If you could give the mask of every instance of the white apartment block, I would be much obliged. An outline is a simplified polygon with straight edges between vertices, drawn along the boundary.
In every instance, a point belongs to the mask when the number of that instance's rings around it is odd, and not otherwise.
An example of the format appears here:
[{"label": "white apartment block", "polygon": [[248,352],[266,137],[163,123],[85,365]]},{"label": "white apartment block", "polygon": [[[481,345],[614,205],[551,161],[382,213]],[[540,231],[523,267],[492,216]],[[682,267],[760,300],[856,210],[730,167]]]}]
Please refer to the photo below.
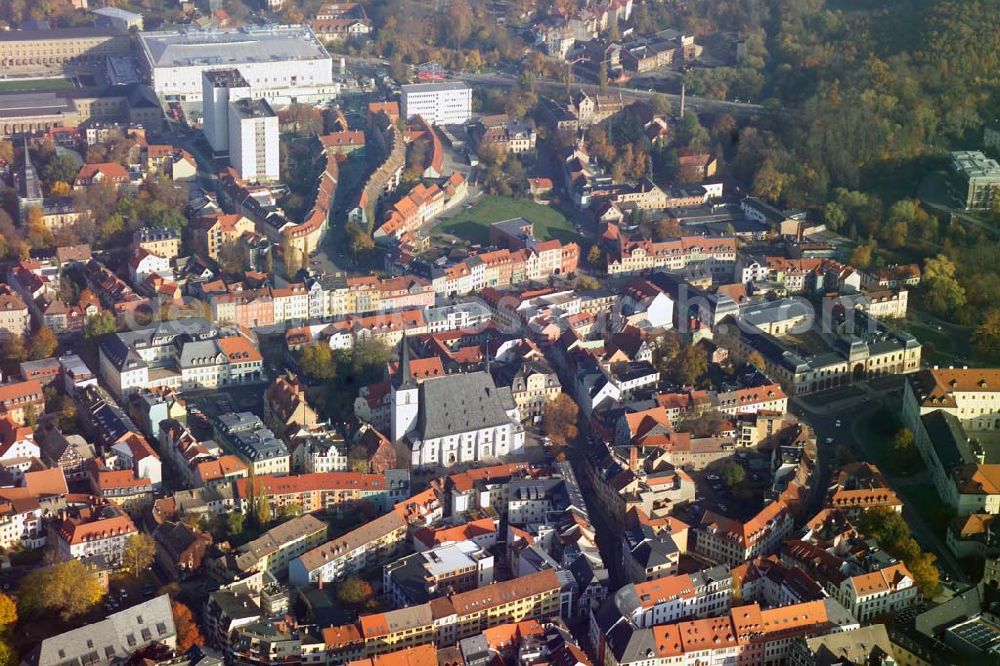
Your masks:
[{"label": "white apartment block", "polygon": [[402,113],[404,117],[409,118],[420,115],[427,123],[434,125],[464,124],[471,118],[472,106],[472,90],[467,84],[460,82],[449,82],[445,83],[434,83],[405,85],[401,87]]},{"label": "white apartment block", "polygon": [[268,102],[261,100],[243,99],[229,102],[229,140],[230,162],[244,181],[276,181],[279,177],[279,133],[278,118]]}]

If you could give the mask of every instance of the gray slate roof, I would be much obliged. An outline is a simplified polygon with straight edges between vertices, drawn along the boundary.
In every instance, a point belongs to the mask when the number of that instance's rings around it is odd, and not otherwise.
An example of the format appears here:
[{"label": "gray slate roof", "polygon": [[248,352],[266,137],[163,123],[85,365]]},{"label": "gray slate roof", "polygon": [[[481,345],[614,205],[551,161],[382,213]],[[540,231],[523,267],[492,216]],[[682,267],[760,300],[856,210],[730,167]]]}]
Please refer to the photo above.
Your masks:
[{"label": "gray slate roof", "polygon": [[505,410],[507,405],[514,405],[509,388],[497,388],[492,378],[488,373],[480,371],[466,374],[457,374],[424,381],[420,387],[421,395],[418,431],[424,441],[484,428],[501,426],[512,422]]},{"label": "gray slate roof", "polygon": [[56,635],[43,641],[24,661],[35,666],[52,666],[108,664],[125,658],[151,643],[172,641],[176,632],[168,594],[164,594],[151,600],[109,615],[105,620]]}]

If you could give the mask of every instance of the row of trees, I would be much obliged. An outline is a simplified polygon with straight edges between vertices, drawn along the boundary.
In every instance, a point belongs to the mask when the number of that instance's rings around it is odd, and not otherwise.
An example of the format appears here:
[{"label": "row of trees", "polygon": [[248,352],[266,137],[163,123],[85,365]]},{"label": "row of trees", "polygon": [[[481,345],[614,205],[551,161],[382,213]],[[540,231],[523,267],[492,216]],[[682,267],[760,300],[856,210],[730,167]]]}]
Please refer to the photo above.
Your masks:
[{"label": "row of trees", "polygon": [[863,534],[875,539],[882,548],[892,556],[904,562],[921,592],[927,598],[934,598],[940,591],[939,572],[935,564],[936,556],[931,553],[922,551],[901,514],[887,507],[878,507],[864,511],[857,526]]}]

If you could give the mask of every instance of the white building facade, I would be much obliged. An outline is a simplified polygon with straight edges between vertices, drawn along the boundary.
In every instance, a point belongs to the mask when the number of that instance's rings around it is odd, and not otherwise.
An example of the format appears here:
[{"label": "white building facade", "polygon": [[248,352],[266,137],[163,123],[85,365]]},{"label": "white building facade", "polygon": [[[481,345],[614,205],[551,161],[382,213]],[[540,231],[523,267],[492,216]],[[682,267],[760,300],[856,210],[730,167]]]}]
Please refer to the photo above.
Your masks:
[{"label": "white building facade", "polygon": [[244,181],[274,181],[279,179],[279,145],[278,118],[269,104],[263,100],[240,99],[229,103],[229,140],[230,162]]},{"label": "white building facade", "polygon": [[214,69],[237,68],[252,88],[292,88],[333,84],[333,67],[332,58],[309,27],[304,25],[271,25],[265,26],[202,31],[185,29],[145,32],[139,35],[140,49],[144,66],[156,93],[168,101],[203,101],[202,72]]},{"label": "white building facade", "polygon": [[434,125],[453,124],[464,124],[471,118],[472,106],[472,90],[467,84],[459,82],[414,84],[401,86],[402,113],[407,118],[420,115],[427,123]]}]

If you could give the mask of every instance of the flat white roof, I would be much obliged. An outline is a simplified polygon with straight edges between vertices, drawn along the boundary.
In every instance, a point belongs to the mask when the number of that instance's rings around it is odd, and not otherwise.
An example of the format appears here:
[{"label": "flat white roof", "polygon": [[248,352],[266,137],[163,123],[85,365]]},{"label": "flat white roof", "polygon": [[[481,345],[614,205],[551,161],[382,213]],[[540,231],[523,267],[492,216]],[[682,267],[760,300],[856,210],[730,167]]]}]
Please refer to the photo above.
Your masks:
[{"label": "flat white roof", "polygon": [[141,19],[143,15],[114,7],[105,7],[91,10],[92,13],[113,18],[119,18],[130,21],[134,20]]},{"label": "flat white roof", "polygon": [[140,34],[140,39],[153,67],[169,67],[227,65],[286,61],[331,60],[330,55],[308,26],[290,25],[247,27],[219,30],[203,30],[191,29],[145,32]]},{"label": "flat white roof", "polygon": [[406,93],[434,92],[445,91],[453,91],[468,90],[471,88],[464,82],[444,82],[442,83],[408,84],[401,86],[401,92]]}]

